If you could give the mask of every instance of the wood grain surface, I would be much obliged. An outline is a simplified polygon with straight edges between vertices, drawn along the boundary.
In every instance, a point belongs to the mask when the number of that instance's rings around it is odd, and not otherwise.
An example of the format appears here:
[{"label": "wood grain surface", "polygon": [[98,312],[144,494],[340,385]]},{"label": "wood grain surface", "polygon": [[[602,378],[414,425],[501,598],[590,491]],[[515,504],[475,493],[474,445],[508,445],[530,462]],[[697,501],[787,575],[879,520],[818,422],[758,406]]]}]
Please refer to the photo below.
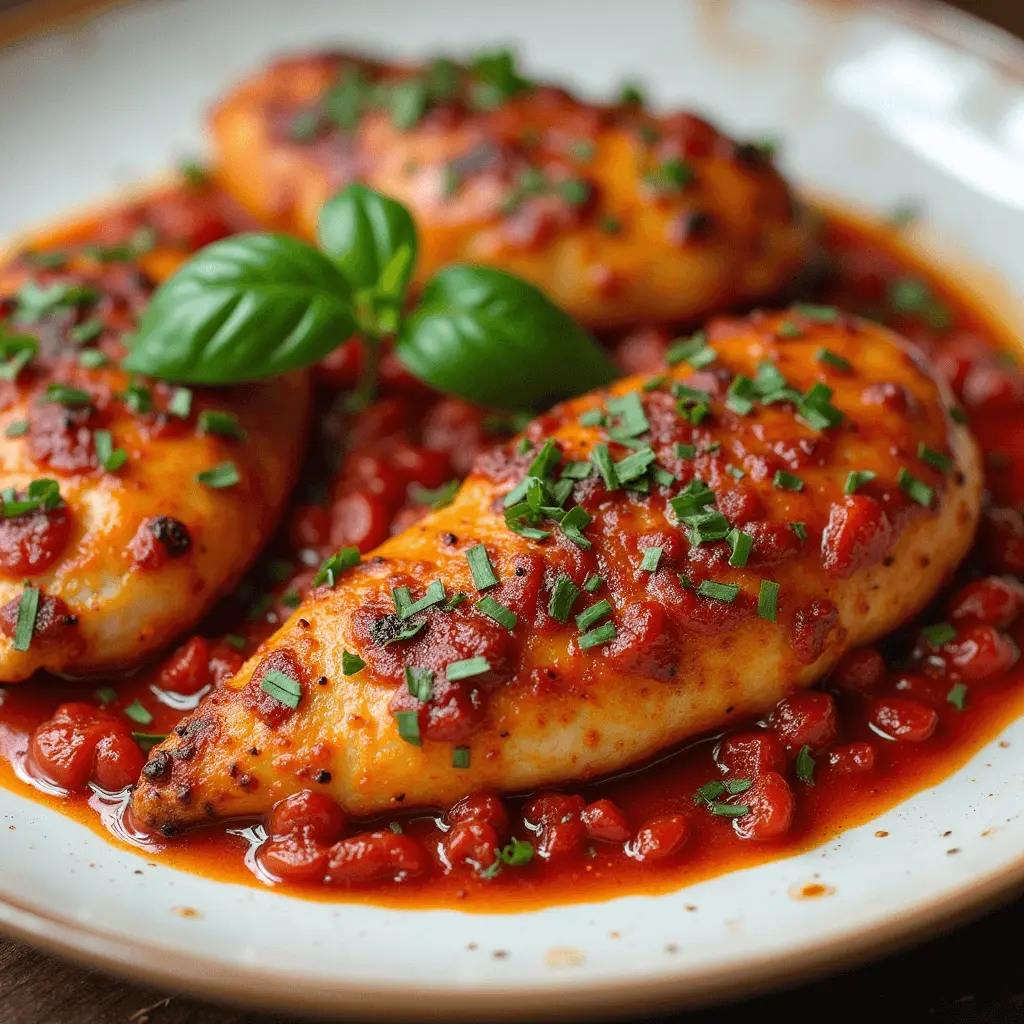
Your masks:
[{"label": "wood grain surface", "polygon": [[[1020,932],[1024,925],[1024,901],[1017,902],[951,934],[887,960],[784,993],[733,1006],[685,1015],[686,1024],[762,1024],[766,1020],[811,1024],[822,1019],[909,1024],[1018,1024],[1024,1023],[1024,957],[1020,953]],[[116,980],[39,953],[20,944],[0,939],[0,1024],[289,1024],[292,1018],[266,1015],[218,1006]],[[85,11],[125,0],[0,0],[0,40],[9,39]],[[960,0],[955,4],[1024,36],[1024,0]],[[629,1006],[613,1008],[620,1021],[631,1020]],[[670,1016],[659,1020],[684,1019]]]}]

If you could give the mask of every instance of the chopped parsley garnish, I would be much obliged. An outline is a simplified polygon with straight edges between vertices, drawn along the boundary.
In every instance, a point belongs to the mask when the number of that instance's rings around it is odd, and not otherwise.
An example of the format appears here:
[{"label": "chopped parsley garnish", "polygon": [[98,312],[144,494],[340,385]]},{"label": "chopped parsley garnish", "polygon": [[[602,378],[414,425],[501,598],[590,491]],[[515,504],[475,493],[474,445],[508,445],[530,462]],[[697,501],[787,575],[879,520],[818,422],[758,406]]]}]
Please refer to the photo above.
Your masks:
[{"label": "chopped parsley garnish", "polygon": [[754,391],[754,382],[749,378],[741,374],[735,377],[728,388],[726,402],[726,407],[739,415],[748,415],[753,411],[754,405],[750,398]]},{"label": "chopped parsley garnish", "polygon": [[41,404],[51,403],[58,404],[68,408],[83,407],[92,403],[92,396],[86,391],[58,383],[49,383],[45,393],[40,400]]},{"label": "chopped parsley garnish", "polygon": [[148,387],[138,384],[131,384],[126,389],[121,398],[127,408],[135,414],[143,414],[151,412],[153,408],[153,403],[151,393]]},{"label": "chopped parsley garnish", "polygon": [[101,467],[108,472],[115,472],[125,464],[128,458],[127,451],[123,448],[114,448],[111,432],[107,430],[94,430],[93,435],[94,447],[97,459]]},{"label": "chopped parsley garnish", "polygon": [[946,697],[946,701],[960,711],[964,711],[965,707],[968,690],[967,686],[962,683],[956,683],[951,688]]},{"label": "chopped parsley garnish", "polygon": [[916,318],[922,320],[931,328],[942,331],[948,329],[951,324],[951,317],[949,312],[935,296],[929,284],[920,278],[905,277],[890,282],[887,292],[887,304],[892,311],[900,316]]},{"label": "chopped parsley garnish", "polygon": [[228,461],[196,474],[195,478],[197,482],[212,489],[225,489],[234,486],[240,482],[240,476],[236,466],[233,462]]},{"label": "chopped parsley garnish", "polygon": [[746,805],[734,804],[723,802],[715,802],[710,805],[709,809],[714,816],[728,818],[738,818],[750,813],[750,807]]},{"label": "chopped parsley garnish", "polygon": [[796,521],[790,523],[790,528],[800,541],[806,541],[808,535],[805,523]]},{"label": "chopped parsley garnish", "polygon": [[893,227],[905,227],[917,221],[921,216],[921,207],[915,200],[904,200],[895,206],[889,214],[888,221]]},{"label": "chopped parsley garnish", "polygon": [[366,662],[358,655],[343,649],[342,656],[342,671],[344,675],[349,676],[355,675],[359,672],[366,666]]},{"label": "chopped parsley garnish", "polygon": [[478,591],[482,591],[498,584],[498,580],[484,545],[478,544],[466,550],[465,556],[469,565],[474,585]]},{"label": "chopped parsley garnish", "polygon": [[728,534],[726,538],[731,548],[731,553],[728,561],[731,566],[738,567],[746,566],[753,544],[752,536],[734,527]]},{"label": "chopped parsley garnish", "polygon": [[402,740],[416,746],[423,746],[420,734],[419,717],[419,711],[397,711],[395,715],[399,735]]},{"label": "chopped parsley garnish", "polygon": [[603,584],[604,580],[600,575],[593,574],[584,582],[584,589],[589,593],[594,593]]},{"label": "chopped parsley garnish", "polygon": [[569,206],[576,207],[584,206],[589,200],[592,194],[592,185],[584,179],[572,177],[559,182],[555,186],[555,191]]},{"label": "chopped parsley garnish", "polygon": [[933,450],[922,442],[920,442],[917,451],[917,457],[928,465],[942,473],[947,473],[952,468],[953,460],[949,455]]},{"label": "chopped parsley garnish", "polygon": [[491,667],[487,659],[481,655],[467,659],[461,660],[448,664],[446,668],[446,674],[449,681],[456,681],[477,676],[490,671]]},{"label": "chopped parsley garnish", "polygon": [[711,580],[703,580],[696,589],[697,595],[726,603],[733,603],[740,592],[740,586],[732,584],[726,584]]},{"label": "chopped parsley garnish", "polygon": [[339,577],[346,571],[360,564],[360,554],[356,546],[346,546],[325,560],[321,565],[313,579],[313,586],[327,585],[329,587],[334,587]]},{"label": "chopped parsley garnish", "polygon": [[495,851],[495,860],[488,868],[481,873],[481,877],[488,879],[496,877],[501,871],[503,866],[520,867],[530,863],[534,855],[534,847],[530,842],[513,838],[509,844]]},{"label": "chopped parsley garnish", "polygon": [[610,603],[603,598],[602,600],[579,613],[575,617],[576,626],[580,631],[584,631],[611,613],[613,609]]},{"label": "chopped parsley garnish", "polygon": [[592,521],[592,517],[580,506],[575,506],[565,514],[560,523],[561,530],[569,540],[584,550],[590,549],[592,545],[591,541],[580,532]]},{"label": "chopped parsley garnish", "polygon": [[644,549],[642,558],[639,567],[641,571],[653,572],[657,570],[663,551],[663,546],[653,546],[648,548]]},{"label": "chopped parsley garnish", "polygon": [[412,666],[405,666],[404,671],[405,680],[409,694],[414,697],[422,703],[427,702],[430,698],[435,676],[434,672],[430,669]]},{"label": "chopped parsley garnish", "polygon": [[20,596],[17,612],[17,616],[13,641],[13,646],[16,651],[24,652],[30,649],[32,637],[34,633],[40,598],[40,590],[33,587],[26,587]]},{"label": "chopped parsley garnish", "polygon": [[936,493],[929,487],[912,475],[905,467],[901,467],[898,474],[898,485],[911,499],[926,508],[931,508]]},{"label": "chopped parsley garnish", "polygon": [[484,614],[509,630],[513,630],[519,620],[515,612],[488,595],[477,603],[477,608]]},{"label": "chopped parsley garnish", "polygon": [[952,625],[947,622],[941,622],[929,625],[921,629],[921,634],[928,643],[933,647],[938,648],[955,639],[957,635],[957,631]]},{"label": "chopped parsley garnish", "polygon": [[875,479],[876,475],[873,471],[867,470],[862,471],[851,471],[848,475],[844,487],[844,492],[849,495],[856,493],[861,487]]},{"label": "chopped parsley garnish", "polygon": [[176,388],[167,407],[167,411],[172,415],[180,419],[187,419],[191,412],[193,393],[190,389],[182,387]]},{"label": "chopped parsley garnish", "polygon": [[563,623],[567,622],[573,605],[580,595],[580,590],[567,575],[560,575],[556,580],[553,586],[547,609],[549,615],[558,621]]},{"label": "chopped parsley garnish", "polygon": [[611,641],[616,635],[615,623],[607,622],[588,632],[581,635],[576,639],[580,650],[587,650]]},{"label": "chopped parsley garnish", "polygon": [[752,780],[743,778],[730,778],[726,779],[716,779],[702,785],[693,794],[693,803],[698,806],[703,805],[711,808],[719,798],[726,795],[732,796],[741,794],[750,789],[753,784]]},{"label": "chopped parsley garnish", "polygon": [[677,482],[677,478],[671,472],[660,466],[655,465],[652,469],[651,473],[654,481],[657,485],[664,487],[671,487]]},{"label": "chopped parsley garnish", "polygon": [[60,507],[62,503],[58,481],[47,478],[31,481],[26,491],[25,499],[17,499],[13,488],[0,492],[0,500],[2,500],[2,513],[5,518],[10,518],[39,510],[51,511]]},{"label": "chopped parsley garnish", "polygon": [[618,218],[612,215],[602,215],[598,222],[599,227],[604,234],[614,235],[619,234],[622,229],[622,221]]},{"label": "chopped parsley garnish", "polygon": [[202,410],[199,414],[197,423],[200,433],[221,436],[236,440],[244,440],[247,436],[247,432],[241,427],[235,414],[212,410]]},{"label": "chopped parsley garnish", "polygon": [[808,304],[796,304],[793,308],[795,312],[807,320],[819,323],[834,323],[838,321],[840,314],[838,309],[834,307]]},{"label": "chopped parsley garnish", "polygon": [[644,175],[643,182],[653,191],[663,194],[675,193],[681,191],[693,182],[695,176],[691,166],[685,161],[679,158],[670,158],[665,160]]},{"label": "chopped parsley garnish", "polygon": [[607,490],[617,489],[620,485],[616,474],[615,465],[611,458],[607,445],[602,443],[594,446],[591,455],[592,460],[601,475]]},{"label": "chopped parsley garnish", "polygon": [[434,580],[429,584],[423,597],[413,603],[402,602],[400,607],[398,597],[399,591],[404,591],[407,600],[408,594],[408,588],[399,588],[394,592],[395,596],[396,609],[401,619],[406,619],[444,601],[446,596],[443,583],[439,580]]},{"label": "chopped parsley garnish", "polygon": [[774,475],[772,483],[774,488],[797,492],[801,492],[804,488],[804,481],[799,477],[782,470],[778,470]]},{"label": "chopped parsley garnish", "polygon": [[15,420],[8,424],[4,432],[6,437],[13,438],[24,436],[28,431],[30,423],[26,420]]},{"label": "chopped parsley garnish", "polygon": [[68,334],[68,340],[77,345],[87,343],[97,339],[104,332],[104,323],[98,318],[92,318],[69,329]]},{"label": "chopped parsley garnish", "polygon": [[123,709],[123,713],[130,719],[140,725],[148,725],[152,723],[154,717],[150,711],[137,699]]},{"label": "chopped parsley garnish", "polygon": [[815,759],[812,755],[810,746],[805,744],[800,750],[795,761],[795,774],[799,780],[810,786],[814,786],[814,772],[816,765]]},{"label": "chopped parsley garnish", "polygon": [[300,703],[302,692],[301,683],[279,670],[271,669],[263,677],[260,682],[261,689],[289,708],[296,709]]},{"label": "chopped parsley garnish", "polygon": [[778,598],[781,584],[768,580],[762,580],[760,584],[757,613],[759,617],[772,622],[776,622]]},{"label": "chopped parsley garnish", "polygon": [[799,401],[797,412],[798,417],[815,430],[823,430],[837,426],[842,423],[845,417],[843,413],[832,405],[830,401],[834,391],[818,381]]},{"label": "chopped parsley garnish", "polygon": [[599,409],[590,409],[581,414],[578,421],[581,426],[587,427],[602,426],[605,422],[605,415],[603,411]]},{"label": "chopped parsley garnish", "polygon": [[717,357],[716,351],[707,345],[707,335],[703,332],[698,332],[688,338],[680,339],[672,343],[666,351],[665,356],[666,363],[670,366],[674,366],[686,360],[693,369],[702,369],[714,362]]},{"label": "chopped parsley garnish", "polygon": [[852,364],[844,358],[832,352],[826,348],[823,347],[818,349],[815,355],[816,360],[842,372],[849,372],[852,368]]},{"label": "chopped parsley garnish", "polygon": [[454,746],[452,754],[452,767],[456,769],[469,769],[471,761],[470,748],[467,746]]},{"label": "chopped parsley garnish", "polygon": [[608,413],[612,418],[617,419],[618,423],[608,428],[608,435],[614,440],[619,440],[623,438],[632,438],[644,433],[651,428],[644,412],[639,391],[632,391],[623,396],[610,399],[606,402],[606,408]]}]

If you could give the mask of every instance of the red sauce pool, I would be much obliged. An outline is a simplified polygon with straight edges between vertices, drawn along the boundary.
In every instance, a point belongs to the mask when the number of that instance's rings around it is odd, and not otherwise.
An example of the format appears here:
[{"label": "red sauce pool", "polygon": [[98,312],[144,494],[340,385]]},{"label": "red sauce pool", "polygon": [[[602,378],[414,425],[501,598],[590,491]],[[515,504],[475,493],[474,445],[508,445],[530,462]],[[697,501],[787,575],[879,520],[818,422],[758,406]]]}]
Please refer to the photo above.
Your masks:
[{"label": "red sauce pool", "polygon": [[[838,736],[816,754],[812,785],[798,777],[791,759],[782,768],[795,795],[792,823],[784,837],[766,842],[740,838],[728,817],[717,817],[693,800],[698,788],[723,776],[714,758],[723,736],[703,738],[616,777],[563,790],[590,803],[607,799],[623,812],[631,835],[628,842],[583,840],[574,854],[505,867],[491,879],[466,863],[448,869],[443,809],[347,825],[346,835],[389,827],[422,844],[434,862],[427,876],[344,888],[314,884],[281,886],[293,894],[328,900],[356,900],[402,907],[443,907],[492,912],[673,890],[708,877],[799,852],[827,841],[945,778],[1024,710],[1024,663],[993,674],[985,664],[986,650],[971,649],[957,674],[927,660],[910,675],[900,669],[911,656],[919,626],[949,620],[951,597],[971,581],[994,574],[1024,575],[1024,528],[1015,507],[1024,501],[1024,380],[1007,354],[1012,344],[994,322],[904,249],[896,231],[830,213],[822,223],[820,262],[801,289],[807,297],[882,319],[919,343],[950,379],[986,452],[991,504],[979,542],[948,592],[938,597],[928,614],[878,646],[887,667],[868,695],[839,687],[835,676],[823,683],[838,711]],[[359,353],[351,346],[336,352],[319,371],[322,396],[320,430],[302,486],[272,550],[235,597],[200,632],[211,640],[197,660],[197,645],[131,677],[72,683],[47,677],[0,689],[0,784],[57,808],[102,835],[183,870],[244,884],[276,884],[257,868],[251,820],[204,828],[172,841],[127,836],[119,812],[125,800],[94,793],[67,795],[32,782],[24,760],[30,736],[66,700],[95,704],[118,716],[139,701],[154,717],[142,726],[125,718],[125,728],[165,734],[216,680],[216,664],[247,654],[284,619],[323,555],[353,542],[365,550],[413,521],[467,469],[473,453],[516,427],[453,399],[439,399],[386,363],[380,399],[356,418],[344,411],[340,394],[356,381]],[[620,363],[631,372],[654,368],[671,334],[644,328],[610,342]],[[686,842],[659,860],[635,856],[680,819],[686,820]],[[522,821],[529,795],[505,800],[515,836],[537,840]],[[1024,618],[1011,617],[997,632],[1019,644],[1024,643]],[[726,738],[753,731],[763,738],[771,731],[754,722],[733,726]],[[331,467],[326,456],[343,438],[347,447],[342,464]],[[886,726],[921,742],[896,742],[879,734]]]}]

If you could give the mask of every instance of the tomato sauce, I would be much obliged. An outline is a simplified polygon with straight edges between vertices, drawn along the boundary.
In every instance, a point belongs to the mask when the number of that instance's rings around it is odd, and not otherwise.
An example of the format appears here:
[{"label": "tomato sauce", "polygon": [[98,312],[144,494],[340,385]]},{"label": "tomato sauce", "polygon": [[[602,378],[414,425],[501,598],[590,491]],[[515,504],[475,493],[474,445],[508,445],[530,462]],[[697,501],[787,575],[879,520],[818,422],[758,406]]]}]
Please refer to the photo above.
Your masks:
[{"label": "tomato sauce", "polygon": [[[896,226],[869,225],[832,212],[821,219],[819,254],[799,289],[802,296],[885,321],[920,345],[951,383],[985,450],[990,501],[976,547],[948,589],[919,620],[872,648],[849,653],[818,690],[793,694],[764,717],[685,744],[611,779],[507,798],[477,792],[454,806],[354,822],[314,787],[284,801],[264,820],[205,827],[172,840],[140,835],[124,817],[128,785],[145,763],[144,752],[241,665],[301,600],[323,558],[346,544],[367,551],[447,500],[478,454],[519,430],[521,421],[431,393],[385,356],[377,400],[364,409],[352,409],[348,395],[359,380],[361,354],[356,341],[341,346],[316,369],[321,413],[302,481],[276,540],[249,577],[199,631],[160,661],[129,677],[72,682],[50,677],[0,689],[0,783],[51,805],[100,833],[178,868],[234,882],[277,886],[309,898],[358,900],[403,907],[457,907],[488,912],[674,890],[701,879],[817,846],[946,777],[1024,710],[1024,666],[1017,661],[1024,633],[1024,516],[1024,380],[997,325],[902,247]],[[142,226],[177,237],[188,250],[246,223],[228,213],[213,187],[168,192],[82,230],[116,239]],[[658,369],[673,334],[653,326],[606,339],[624,373]],[[172,521],[144,523],[136,540],[140,561],[167,559],[189,543]],[[60,546],[59,525],[21,524],[31,537],[17,549],[42,560]],[[862,510],[852,500],[834,531],[870,535]],[[833,556],[854,560],[857,553],[836,543]],[[808,615],[806,643],[814,648],[815,620]]]}]

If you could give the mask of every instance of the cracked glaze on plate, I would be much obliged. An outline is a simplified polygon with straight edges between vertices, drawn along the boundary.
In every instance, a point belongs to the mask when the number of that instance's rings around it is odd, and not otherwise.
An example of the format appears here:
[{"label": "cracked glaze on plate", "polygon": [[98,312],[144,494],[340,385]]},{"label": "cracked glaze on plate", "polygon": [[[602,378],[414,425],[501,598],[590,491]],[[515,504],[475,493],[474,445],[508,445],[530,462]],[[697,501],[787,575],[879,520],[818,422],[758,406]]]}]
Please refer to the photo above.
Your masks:
[{"label": "cracked glaze on plate", "polygon": [[[0,160],[0,236],[8,235],[160,171],[177,157],[200,149],[204,107],[240,75],[278,53],[336,42],[410,54],[468,50],[484,42],[515,41],[527,66],[601,94],[639,72],[658,101],[702,108],[733,132],[783,137],[783,164],[801,187],[881,211],[913,196],[958,257],[988,268],[976,280],[1009,324],[1024,323],[1024,50],[994,30],[938,7],[910,5],[899,15],[884,5],[766,0],[634,2],[598,12],[585,0],[523,0],[511,5],[324,0],[165,0],[160,4],[131,5],[0,52],[0,133],[17,141]],[[84,827],[46,808],[0,789],[0,926],[36,944],[164,984],[292,1010],[422,1018],[634,1013],[656,1005],[702,1003],[785,982],[925,934],[1024,884],[1023,720],[1019,720],[948,780],[826,846],[665,895],[559,907],[513,916],[405,910],[313,902],[190,876],[109,845]]]}]

